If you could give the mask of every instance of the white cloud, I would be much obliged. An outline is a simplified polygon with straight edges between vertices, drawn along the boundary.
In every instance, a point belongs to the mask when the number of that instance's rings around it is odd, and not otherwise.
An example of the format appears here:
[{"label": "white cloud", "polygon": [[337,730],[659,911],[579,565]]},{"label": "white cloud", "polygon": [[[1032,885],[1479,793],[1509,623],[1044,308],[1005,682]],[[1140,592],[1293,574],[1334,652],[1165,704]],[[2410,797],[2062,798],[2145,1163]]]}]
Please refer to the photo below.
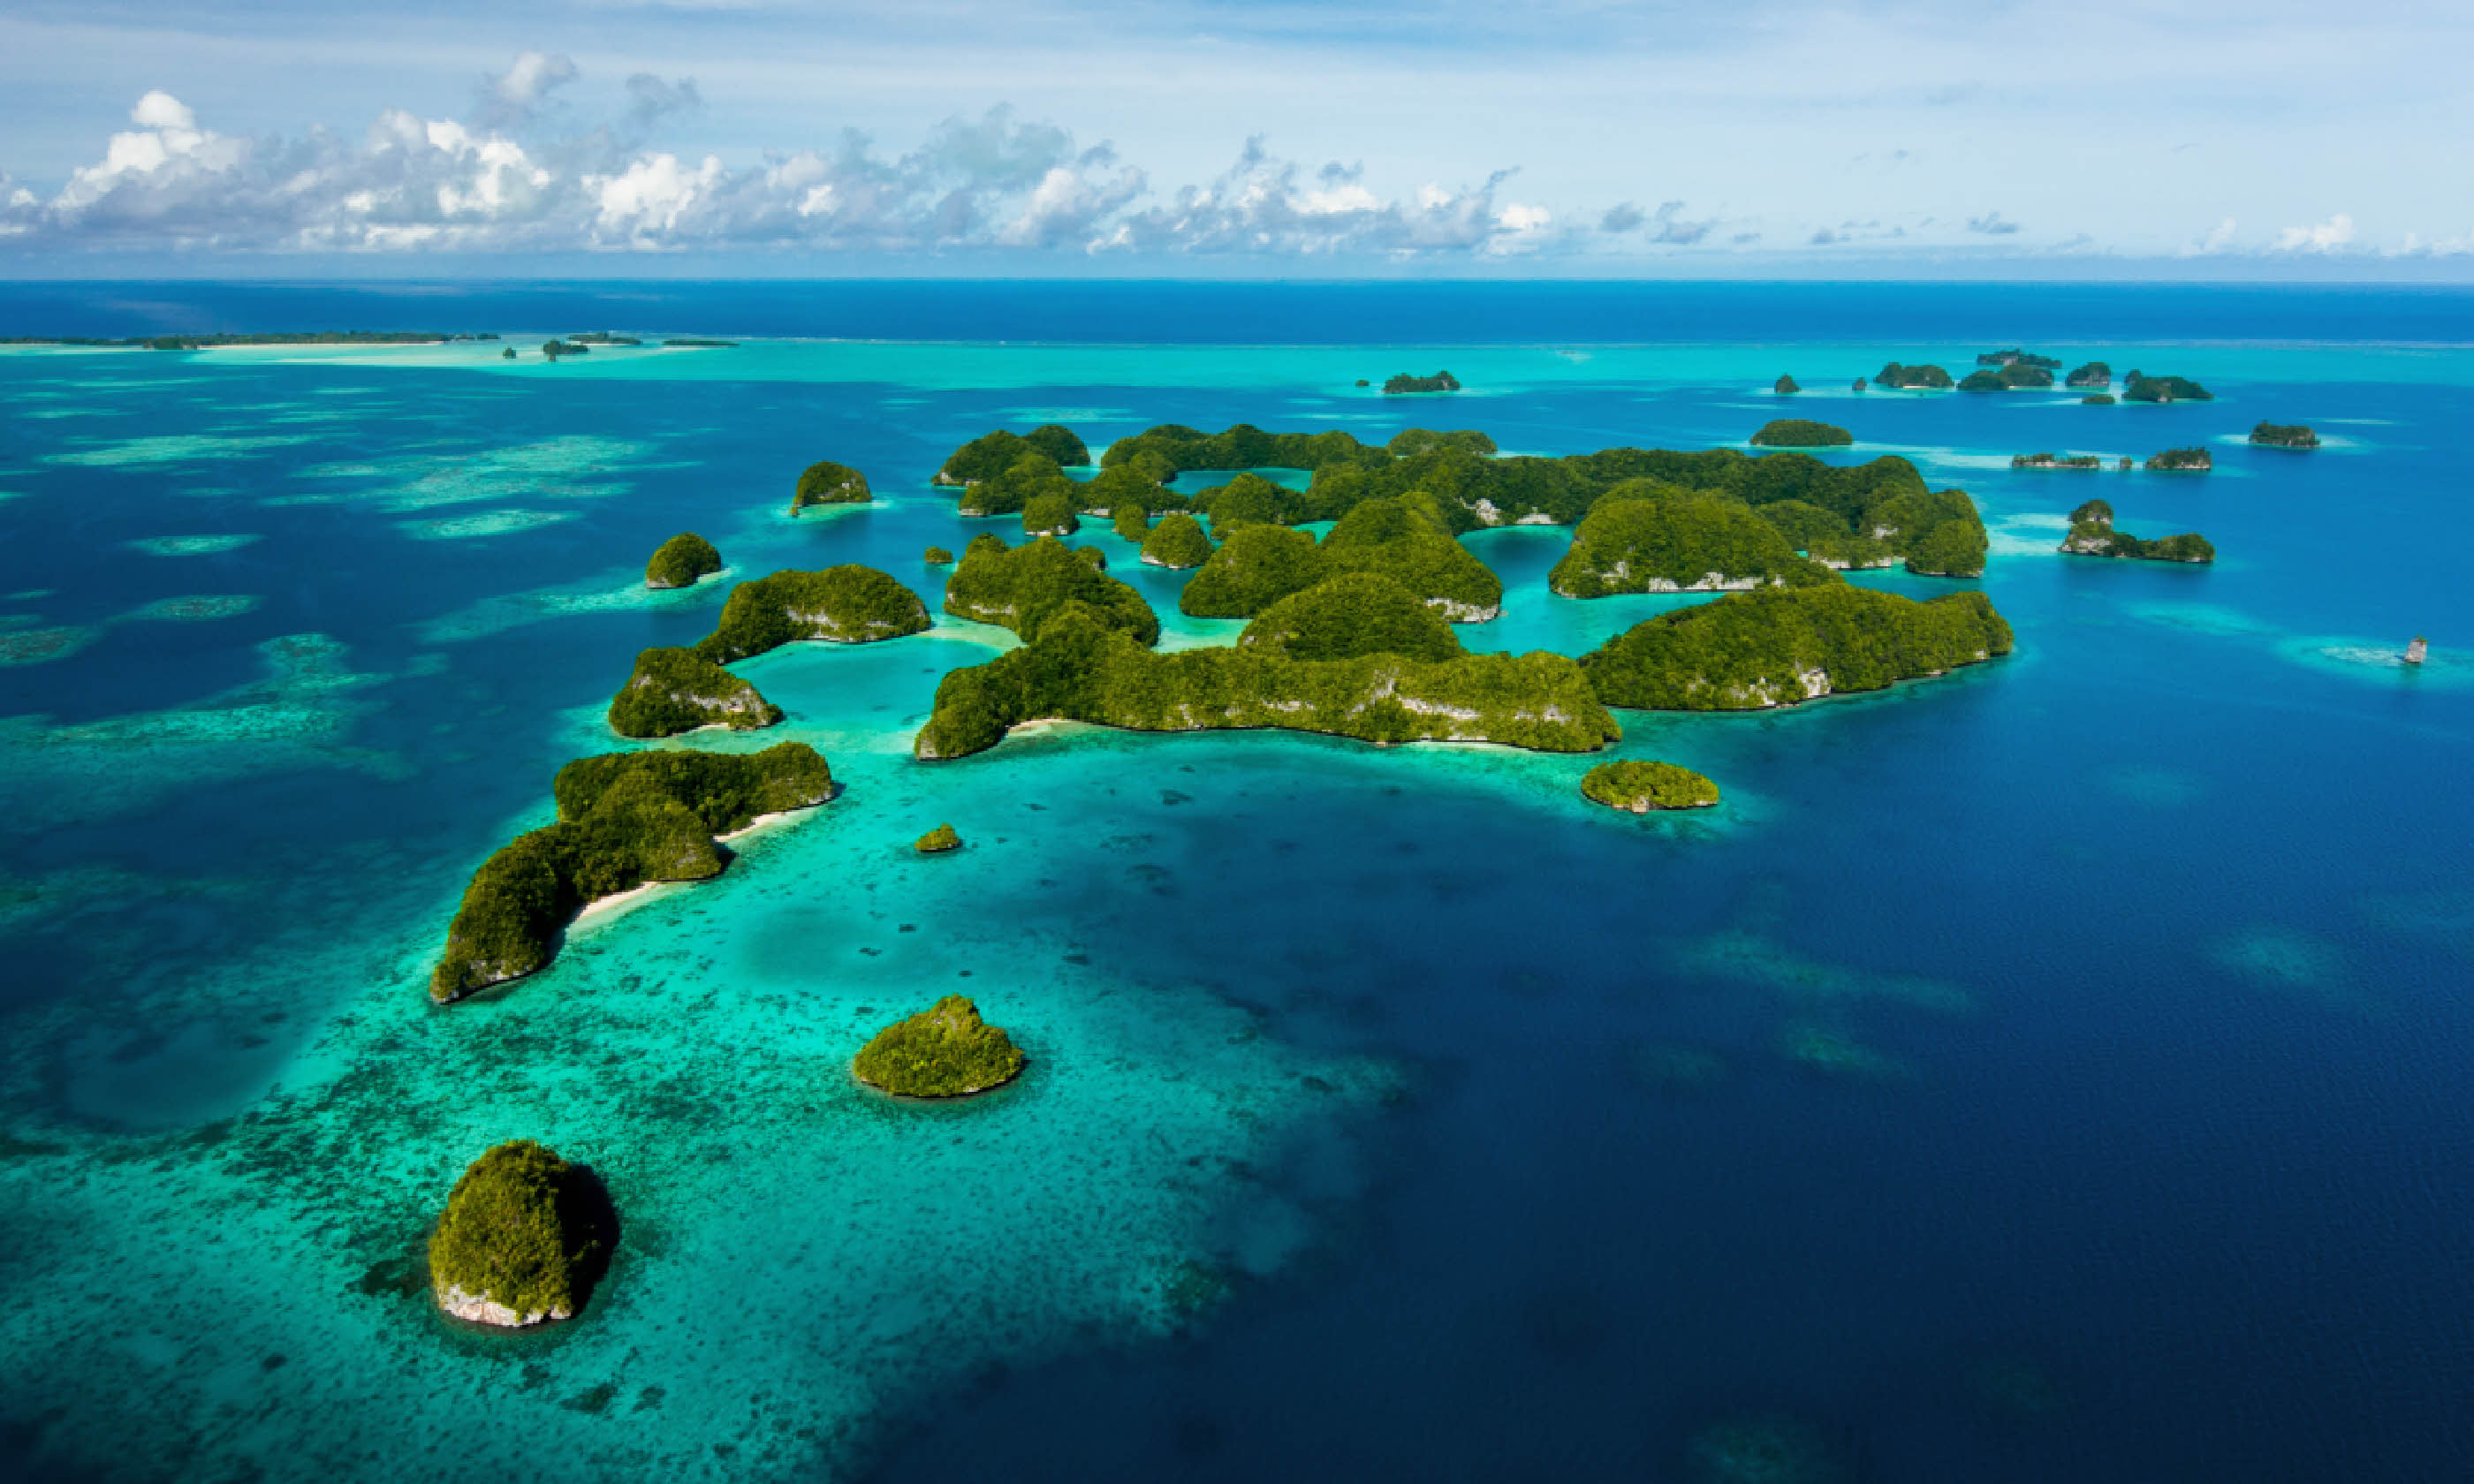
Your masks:
[{"label": "white cloud", "polygon": [[2274,246],[2276,251],[2331,252],[2351,243],[2355,235],[2355,224],[2348,214],[2340,212],[2314,226],[2287,227],[2281,230]]},{"label": "white cloud", "polygon": [[195,128],[194,112],[176,98],[158,89],[145,94],[132,110],[132,120],[147,129],[190,130]]},{"label": "white cloud", "polygon": [[2236,219],[2226,216],[2201,239],[2185,244],[2179,251],[2179,256],[2210,255],[2226,251],[2232,246],[2237,227]]}]

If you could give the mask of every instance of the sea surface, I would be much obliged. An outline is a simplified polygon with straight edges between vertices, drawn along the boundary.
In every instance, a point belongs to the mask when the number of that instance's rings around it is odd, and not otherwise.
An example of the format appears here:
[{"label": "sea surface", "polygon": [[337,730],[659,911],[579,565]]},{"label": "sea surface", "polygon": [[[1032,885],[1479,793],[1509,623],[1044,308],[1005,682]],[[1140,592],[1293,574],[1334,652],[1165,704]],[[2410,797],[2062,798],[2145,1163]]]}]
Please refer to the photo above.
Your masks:
[{"label": "sea surface", "polygon": [[[0,334],[345,328],[488,330],[503,343],[198,352],[0,348],[0,1474],[26,1480],[856,1479],[2451,1480],[2474,1458],[2474,294],[2418,291],[1885,285],[337,284],[0,284]],[[1013,642],[972,623],[873,646],[795,645],[740,666],[789,721],[668,746],[816,745],[845,792],[743,840],[726,874],[588,917],[544,974],[442,1012],[422,986],[468,876],[500,842],[546,821],[556,767],[617,746],[600,714],[639,649],[707,633],[732,582],[782,568],[867,562],[938,600],[922,550],[1018,523],[961,520],[928,477],[968,437],[1059,419],[1099,447],[1149,425],[1484,429],[1514,453],[1734,443],[1785,411],[1833,421],[1976,497],[1994,538],[1981,585],[1883,572],[1858,581],[1920,597],[1980,585],[2019,634],[2010,658],[1891,692],[1748,716],[1625,714],[1617,750],[1707,772],[1727,802],[1686,818],[1618,816],[1579,798],[1587,758],[1302,737],[1039,729],[955,763],[910,757],[939,676]],[[420,1294],[424,1234],[468,1161],[528,1136],[599,1172],[624,1221],[611,1275],[578,1321],[517,1337],[452,1328]],[[960,1106],[892,1105],[854,1086],[846,1063],[873,1029],[947,993],[969,993],[1032,1057],[1019,1085]],[[2069,395],[1854,395],[1853,377],[2010,346],[2202,380],[2215,402],[2097,409]],[[1556,599],[1543,586],[1566,530],[1468,536],[1508,585],[1506,616],[1460,631],[1471,648],[1577,652],[1686,598]],[[2067,510],[2101,495],[2134,534],[2205,533],[2213,567],[2060,558]],[[1094,522],[1080,535],[1153,602],[1174,644],[1226,642],[1240,625],[1181,619],[1171,575]],[[2203,444],[2213,474],[2012,472],[2014,452],[2147,454]],[[649,595],[643,560],[685,528],[719,545],[727,578]],[[828,457],[867,472],[873,504],[789,519],[797,470]],[[545,365],[542,339],[586,329],[740,339],[735,349],[612,349]],[[1464,393],[1392,399],[1353,383],[1444,368]],[[2317,453],[2248,447],[2260,419],[2315,424]],[[909,843],[950,821],[968,848],[923,859]]]}]

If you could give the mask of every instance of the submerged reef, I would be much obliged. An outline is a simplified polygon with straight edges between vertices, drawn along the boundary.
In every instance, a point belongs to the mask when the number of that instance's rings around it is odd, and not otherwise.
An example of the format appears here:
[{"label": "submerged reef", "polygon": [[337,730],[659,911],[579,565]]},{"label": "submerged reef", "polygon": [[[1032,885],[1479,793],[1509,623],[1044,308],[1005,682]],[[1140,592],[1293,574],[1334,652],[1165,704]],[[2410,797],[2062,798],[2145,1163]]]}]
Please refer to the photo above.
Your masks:
[{"label": "submerged reef", "polygon": [[2213,469],[2213,453],[2205,446],[2167,449],[2151,456],[2146,461],[2145,467],[2150,470],[2205,472]]},{"label": "submerged reef", "polygon": [[914,841],[914,850],[919,853],[941,853],[960,849],[962,840],[950,822],[936,826]]},{"label": "submerged reef", "polygon": [[2214,562],[2215,548],[2205,538],[2194,532],[2152,539],[2143,539],[2113,529],[2114,511],[2107,501],[2091,499],[2072,512],[2070,534],[2058,549],[2063,554],[2206,563]]},{"label": "submerged reef", "polygon": [[1782,419],[1769,421],[1750,437],[1749,443],[1754,446],[1790,448],[1836,446],[1852,445],[1855,441],[1852,433],[1842,427],[1807,419]]},{"label": "submerged reef", "polygon": [[2305,424],[2282,425],[2262,421],[2254,426],[2248,436],[2248,442],[2254,445],[2299,449],[2315,449],[2320,446],[2320,441],[2315,430]]},{"label": "submerged reef", "polygon": [[788,510],[794,515],[810,506],[837,504],[867,504],[873,499],[866,477],[855,468],[831,461],[821,461],[808,467],[797,479]]},{"label": "submerged reef", "polygon": [[1382,390],[1387,395],[1458,392],[1463,386],[1448,371],[1440,371],[1432,375],[1419,376],[1409,373],[1396,373],[1387,379]]},{"label": "submerged reef", "polygon": [[1696,772],[1661,761],[1631,759],[1596,765],[1583,778],[1582,793],[1593,802],[1636,813],[1713,806],[1720,802],[1720,791],[1710,779]]},{"label": "submerged reef", "polygon": [[1873,378],[1878,385],[1901,389],[1951,389],[1954,383],[1946,369],[1936,365],[1908,366],[1891,361]]},{"label": "submerged reef", "polygon": [[[1615,593],[1734,590],[1836,579],[1799,556],[1779,526],[1738,499],[1637,479],[1616,487],[1599,500],[1577,529],[1570,547],[1549,574],[1549,590],[1566,597],[1594,598]],[[1831,513],[1807,504],[1806,523],[1845,533],[1847,527]]]},{"label": "submerged reef", "polygon": [[696,653],[719,664],[762,654],[787,643],[815,640],[844,643],[873,642],[918,633],[932,627],[926,607],[917,594],[879,569],[857,564],[844,564],[813,571],[786,570],[736,586],[713,633],[695,646]]},{"label": "submerged reef", "polygon": [[964,486],[990,479],[1020,462],[1026,454],[1037,454],[1061,467],[1083,467],[1091,463],[1087,447],[1079,435],[1059,424],[1045,424],[1023,436],[1000,428],[961,445],[947,460],[932,482],[945,486]]},{"label": "submerged reef", "polygon": [[1741,593],[1646,619],[1582,658],[1581,664],[1598,697],[1609,706],[1646,709],[1720,710],[1768,708],[1842,692],[1883,688],[1899,681],[1937,675],[2011,652],[2012,631],[1980,591],[1958,591],[1922,603],[1895,594],[1835,584]]},{"label": "submerged reef", "polygon": [[1003,1029],[985,1023],[970,997],[948,995],[927,1010],[882,1029],[855,1057],[851,1069],[861,1082],[898,1096],[929,1098],[965,1097],[1003,1086],[1019,1075],[1028,1060]]},{"label": "submerged reef", "polygon": [[1195,617],[1252,617],[1284,597],[1346,572],[1373,572],[1393,579],[1455,622],[1478,622],[1500,615],[1502,581],[1450,534],[1450,526],[1430,498],[1413,497],[1369,499],[1354,505],[1321,542],[1308,533],[1270,524],[1241,524],[1230,530],[1180,594],[1180,611]]},{"label": "submerged reef", "polygon": [[2122,395],[2122,400],[2134,402],[2166,403],[2180,400],[2213,401],[2213,395],[2196,382],[2180,376],[2148,377],[2136,369],[2127,374]]},{"label": "submerged reef", "polygon": [[1160,630],[1157,616],[1137,590],[1105,573],[1105,556],[1096,547],[1069,547],[1048,537],[1010,547],[994,535],[982,535],[972,539],[947,586],[943,607],[947,613],[1007,628],[1029,641],[1048,619],[1070,604],[1080,606],[1109,627],[1127,632],[1145,647],[1157,642]]},{"label": "submerged reef", "polygon": [[1162,516],[1144,538],[1139,559],[1143,563],[1170,569],[1188,569],[1201,566],[1214,551],[1210,539],[1195,516],[1185,512],[1172,512]]},{"label": "submerged reef", "polygon": [[586,1300],[592,1278],[608,1257],[598,1219],[606,1198],[591,1175],[532,1139],[501,1143],[475,1160],[455,1185],[426,1251],[433,1296],[441,1308],[460,1319],[506,1328],[571,1318]]},{"label": "submerged reef", "polygon": [[442,1004],[538,970],[551,960],[563,929],[587,902],[650,882],[694,880],[717,874],[725,863],[715,837],[740,829],[761,815],[821,804],[835,787],[827,760],[805,743],[786,742],[751,754],[667,751],[610,754],[576,759],[561,769],[553,784],[558,822],[520,836],[482,863],[467,890],[429,982],[430,996]]},{"label": "submerged reef", "polygon": [[658,647],[640,652],[633,674],[609,706],[607,719],[614,732],[635,739],[667,737],[712,726],[753,730],[779,723],[785,713],[765,700],[752,684],[693,649]]},{"label": "submerged reef", "polygon": [[675,536],[659,547],[648,561],[645,571],[646,586],[657,589],[677,588],[691,586],[702,577],[721,570],[723,564],[717,550],[708,541],[691,531]]}]

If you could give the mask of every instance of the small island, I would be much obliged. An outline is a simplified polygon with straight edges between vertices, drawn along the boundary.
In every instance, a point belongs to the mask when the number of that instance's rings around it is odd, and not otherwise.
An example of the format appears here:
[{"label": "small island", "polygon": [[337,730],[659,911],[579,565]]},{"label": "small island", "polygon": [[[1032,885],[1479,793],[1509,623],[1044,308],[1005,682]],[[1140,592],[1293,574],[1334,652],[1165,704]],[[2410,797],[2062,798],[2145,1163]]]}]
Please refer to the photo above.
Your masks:
[{"label": "small island", "polygon": [[1956,390],[1975,393],[2050,389],[2054,383],[2052,371],[2041,366],[2022,362],[2002,365],[1998,369],[1981,369],[1971,372],[1957,383]]},{"label": "small island", "polygon": [[1936,365],[1907,366],[1893,362],[1884,366],[1873,379],[1878,385],[1905,390],[1946,390],[1953,387],[1953,380],[1945,369]]},{"label": "small island", "polygon": [[1767,422],[1752,436],[1749,442],[1753,446],[1789,448],[1842,446],[1852,445],[1855,441],[1850,430],[1828,423],[1806,419],[1780,419]]},{"label": "small island", "polygon": [[2096,406],[2117,406],[2118,398],[2110,393],[2098,392],[2085,395],[2080,399],[2081,405]]},{"label": "small island", "polygon": [[739,343],[727,340],[694,337],[678,337],[664,340],[662,344],[666,347],[713,348],[736,348]]},{"label": "small island", "polygon": [[1003,1029],[985,1023],[971,998],[949,994],[929,1009],[883,1029],[859,1052],[852,1065],[853,1074],[862,1083],[899,1097],[936,1099],[971,1096],[1007,1084],[1020,1074],[1028,1060]]},{"label": "small island", "polygon": [[914,842],[914,850],[921,854],[942,853],[958,850],[963,843],[951,823],[939,825]]},{"label": "small island", "polygon": [[1774,394],[1782,395],[1800,394],[1801,389],[1791,375],[1783,373],[1774,384],[1773,389]]},{"label": "small island", "polygon": [[2112,373],[2109,365],[2101,361],[2091,361],[2067,373],[2064,382],[2065,387],[2072,389],[2101,389],[2111,387]]},{"label": "small island", "polygon": [[1462,383],[1447,371],[1441,371],[1429,376],[1419,376],[1408,373],[1398,373],[1387,378],[1382,389],[1385,395],[1424,394],[1456,392],[1462,389]]},{"label": "small island", "polygon": [[703,577],[720,571],[724,565],[716,547],[695,533],[688,532],[675,536],[659,547],[648,561],[645,570],[645,583],[650,589],[668,589],[690,586]]},{"label": "small island", "polygon": [[972,539],[947,586],[942,608],[950,614],[1009,629],[1028,641],[1050,617],[1071,605],[1080,608],[1109,627],[1126,632],[1144,647],[1158,641],[1158,618],[1136,589],[1105,573],[1105,556],[1096,547],[1068,547],[1053,538],[1041,538],[1011,548],[994,535],[982,535]]},{"label": "small island", "polygon": [[1868,382],[1866,378],[1860,376],[1854,379],[1850,390],[1856,393],[1864,393],[1868,388]]},{"label": "small island", "polygon": [[2070,535],[2058,549],[2063,554],[2201,563],[2213,562],[2215,548],[2205,538],[2193,532],[2155,539],[2143,539],[2113,530],[2114,511],[2107,501],[2091,499],[2072,512]]},{"label": "small island", "polygon": [[2134,369],[2126,377],[2122,396],[2124,401],[2164,404],[2179,400],[2203,401],[2213,400],[2213,395],[2196,382],[2180,376],[2150,377]]},{"label": "small island", "polygon": [[2062,360],[2015,348],[1979,353],[1977,358],[1977,366],[1996,368],[2023,367],[2057,371],[2063,364]]},{"label": "small island", "polygon": [[1720,791],[1710,779],[1696,772],[1661,761],[1633,759],[1599,764],[1589,771],[1582,783],[1582,793],[1592,802],[1637,814],[1657,810],[1686,809],[1713,806],[1720,802]]},{"label": "small island", "polygon": [[2320,441],[2315,430],[2306,425],[2282,425],[2262,421],[2253,427],[2247,441],[2254,445],[2306,450],[2319,448]]},{"label": "small island", "polygon": [[1026,536],[1031,538],[1067,536],[1079,531],[1080,523],[1070,492],[1051,490],[1026,499],[1021,515],[1021,525]]},{"label": "small island", "polygon": [[[1617,593],[1747,590],[1758,587],[1837,580],[1798,555],[1779,527],[1740,500],[1638,479],[1619,486],[1601,498],[1575,530],[1572,544],[1549,574],[1549,590],[1565,597],[1590,599]],[[1802,524],[1844,532],[1846,525],[1807,505]]]},{"label": "small island", "polygon": [[1201,522],[1191,515],[1181,511],[1167,514],[1153,526],[1144,539],[1139,559],[1144,564],[1177,570],[1199,567],[1211,557],[1213,546]]},{"label": "small island", "polygon": [[2096,455],[2056,455],[2050,452],[2013,455],[2010,467],[2014,469],[2050,469],[2094,470],[2102,468],[2102,458]]},{"label": "small island", "polygon": [[1387,653],[1422,661],[1446,661],[1466,653],[1449,620],[1395,580],[1374,572],[1357,572],[1339,576],[1275,601],[1246,627],[1237,645],[1294,660],[1334,660]]},{"label": "small island", "polygon": [[954,555],[948,550],[939,546],[931,545],[925,549],[923,556],[924,563],[930,565],[952,565],[955,560]]},{"label": "small island", "polygon": [[931,481],[939,486],[963,487],[992,478],[1016,464],[1027,454],[1037,454],[1061,467],[1087,467],[1091,461],[1087,447],[1079,436],[1061,424],[1044,424],[1022,436],[1001,428],[963,444],[951,455]]},{"label": "small island", "polygon": [[716,726],[737,730],[760,730],[782,721],[784,713],[764,699],[752,684],[693,649],[658,647],[641,651],[633,674],[612,702],[607,712],[608,725],[619,735],[641,739],[667,737]]},{"label": "small island", "polygon": [[1598,697],[1610,706],[1670,710],[1744,710],[1788,706],[1832,694],[1885,688],[1897,682],[1936,675],[2010,653],[2012,630],[1979,590],[1954,592],[1921,603],[1895,594],[1837,583],[1734,594],[1649,618],[1582,658],[1581,664]]},{"label": "small island", "polygon": [[1125,501],[1109,511],[1111,528],[1118,537],[1139,546],[1148,539],[1151,526],[1150,515],[1145,503],[1137,501]]},{"label": "small island", "polygon": [[588,1298],[592,1280],[607,1262],[607,1198],[589,1173],[529,1138],[500,1143],[473,1161],[456,1183],[427,1248],[432,1293],[441,1309],[460,1320],[501,1328],[522,1328],[573,1317]]},{"label": "small island", "polygon": [[2202,445],[2163,450],[2149,457],[2143,466],[2148,470],[2167,471],[2205,472],[2213,470],[2213,457],[2210,450]]},{"label": "small island", "polygon": [[542,344],[541,352],[546,358],[554,363],[562,357],[588,354],[591,347],[586,344],[563,342],[554,338]]},{"label": "small island", "polygon": [[831,461],[821,461],[808,467],[797,479],[789,510],[792,515],[811,506],[871,503],[872,493],[865,476],[855,468]]},{"label": "small island", "polygon": [[697,653],[720,665],[800,641],[849,643],[875,642],[922,632],[933,626],[923,601],[908,587],[879,569],[858,564],[846,564],[813,571],[786,570],[735,586],[713,634],[694,646]]}]

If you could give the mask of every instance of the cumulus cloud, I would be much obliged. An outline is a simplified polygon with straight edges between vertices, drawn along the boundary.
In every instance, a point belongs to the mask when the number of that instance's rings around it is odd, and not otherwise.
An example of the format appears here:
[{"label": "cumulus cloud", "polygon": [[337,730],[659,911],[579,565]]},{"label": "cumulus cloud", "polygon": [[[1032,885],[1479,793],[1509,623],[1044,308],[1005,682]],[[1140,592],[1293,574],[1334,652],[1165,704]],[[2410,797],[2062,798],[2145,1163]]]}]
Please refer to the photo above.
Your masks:
[{"label": "cumulus cloud", "polygon": [[2355,235],[2355,227],[2350,215],[2340,212],[2316,225],[2305,227],[2290,227],[2281,230],[2274,246],[2276,251],[2331,252],[2351,243]]},{"label": "cumulus cloud", "polygon": [[1989,235],[2004,235],[2015,234],[2021,229],[2019,224],[2004,219],[1999,209],[1984,215],[1968,219],[1966,228],[1969,232]]},{"label": "cumulus cloud", "polygon": [[1164,203],[1126,213],[1094,245],[1102,249],[1183,253],[1269,252],[1310,254],[1367,252],[1398,255],[1517,251],[1548,225],[1543,211],[1495,201],[1511,171],[1497,171],[1477,187],[1449,190],[1432,183],[1420,187],[1412,203],[1384,201],[1358,183],[1352,172],[1328,166],[1308,177],[1298,163],[1273,157],[1258,135],[1249,139],[1233,166],[1207,184],[1179,188]]}]

